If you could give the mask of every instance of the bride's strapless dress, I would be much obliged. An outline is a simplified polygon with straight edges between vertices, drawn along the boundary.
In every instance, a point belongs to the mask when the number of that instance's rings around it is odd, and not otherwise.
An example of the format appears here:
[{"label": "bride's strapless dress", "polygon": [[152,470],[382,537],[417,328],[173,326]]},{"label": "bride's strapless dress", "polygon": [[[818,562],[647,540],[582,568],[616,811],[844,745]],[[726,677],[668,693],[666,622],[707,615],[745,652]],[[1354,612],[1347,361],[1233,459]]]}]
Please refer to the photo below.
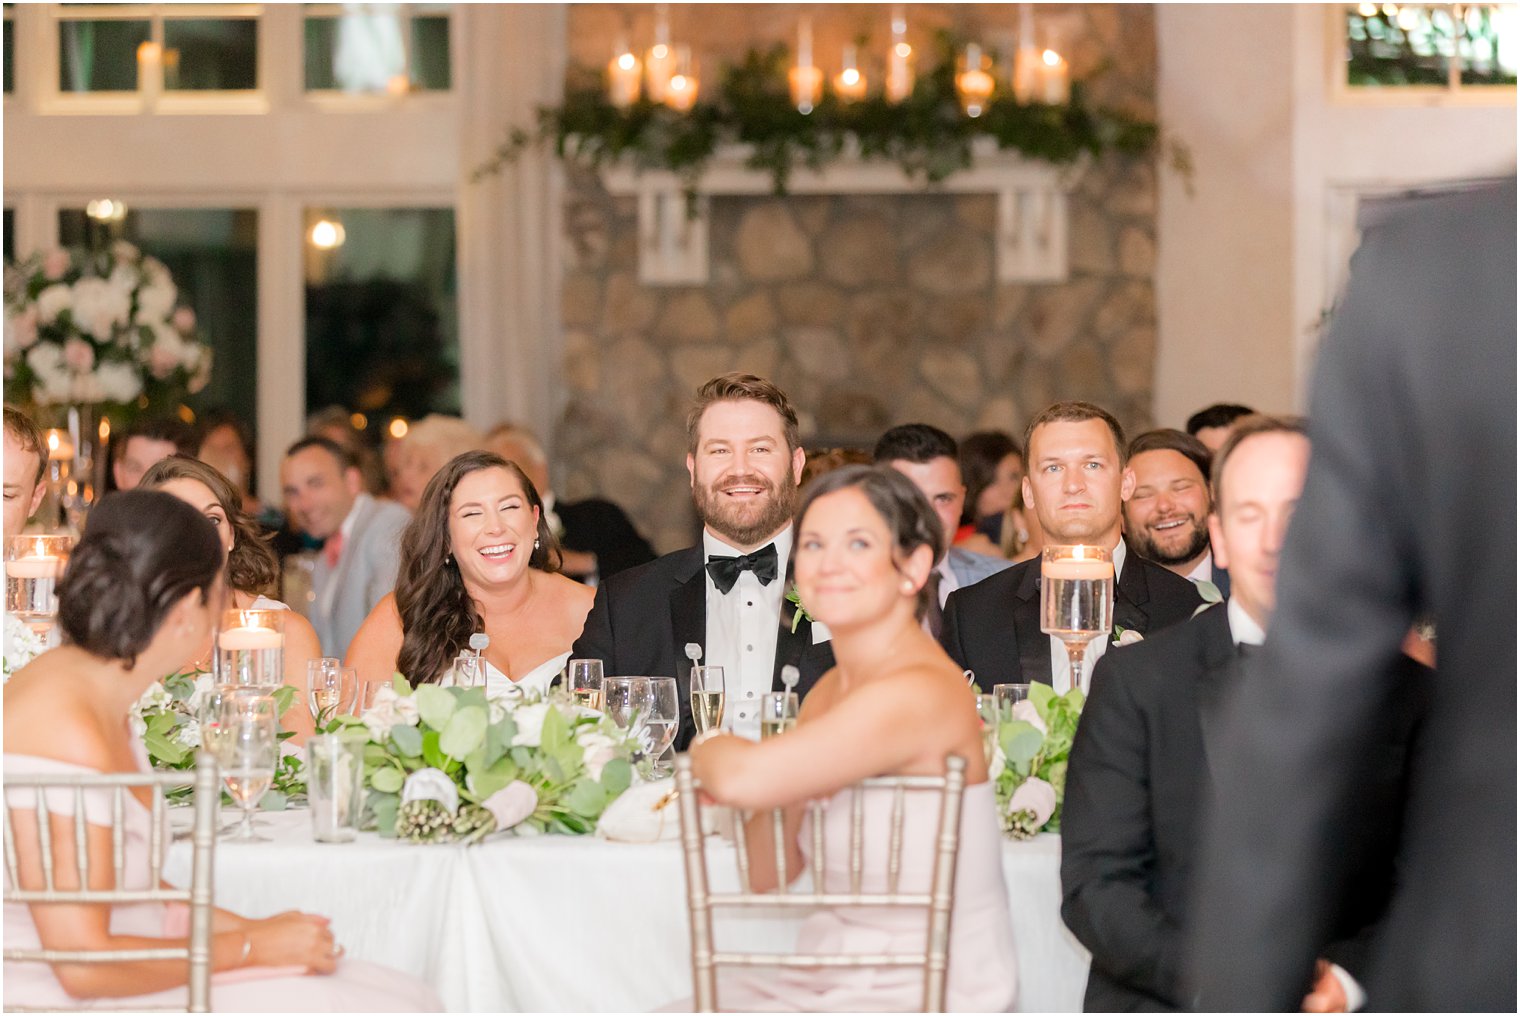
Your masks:
[{"label": "bride's strapless dress", "polygon": [[486,688],[488,696],[518,696],[526,694],[541,695],[547,694],[555,678],[561,674],[570,655],[569,650],[534,668],[515,682],[508,676],[486,661]]},{"label": "bride's strapless dress", "polygon": [[[964,796],[951,933],[946,1001],[949,1011],[1012,1011],[1017,988],[1014,940],[1002,867],[1002,841],[992,783],[969,786]],[[916,968],[810,969],[723,972],[718,983],[718,1003],[725,1010],[794,1011],[900,1011],[920,1009],[924,974]],[[922,953],[926,940],[926,918],[922,909],[829,908],[811,914],[800,929],[796,953]],[[900,889],[905,892],[927,892],[931,884],[940,799],[938,795],[910,793],[906,801]],[[892,794],[888,790],[866,790],[862,892],[887,892],[888,848]],[[845,789],[829,800],[824,811],[825,883],[829,892],[849,892],[850,790]],[[805,856],[811,855],[811,819],[805,819],[798,839]]]}]

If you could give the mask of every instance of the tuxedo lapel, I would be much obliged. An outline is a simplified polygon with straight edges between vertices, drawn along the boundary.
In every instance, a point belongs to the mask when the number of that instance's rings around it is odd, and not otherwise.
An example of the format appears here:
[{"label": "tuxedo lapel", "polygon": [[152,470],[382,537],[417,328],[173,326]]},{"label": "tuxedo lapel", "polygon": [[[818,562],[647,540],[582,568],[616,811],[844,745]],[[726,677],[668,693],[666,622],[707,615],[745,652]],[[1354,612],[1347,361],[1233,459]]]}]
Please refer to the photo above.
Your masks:
[{"label": "tuxedo lapel", "polygon": [[1040,573],[1038,561],[1027,568],[1016,595],[1013,614],[1018,655],[1022,682],[1053,684],[1049,636],[1040,629]]},{"label": "tuxedo lapel", "polygon": [[1205,612],[1199,619],[1202,637],[1198,646],[1200,675],[1196,690],[1199,725],[1207,769],[1211,760],[1221,758],[1227,747],[1223,740],[1221,708],[1227,690],[1238,683],[1240,663],[1232,638],[1224,605],[1218,605]]},{"label": "tuxedo lapel", "polygon": [[706,590],[705,573],[702,567],[702,549],[700,545],[689,550],[689,559],[679,562],[674,573],[675,584],[670,593],[673,672],[677,680],[678,705],[681,717],[677,743],[678,749],[683,748],[693,727],[690,711],[690,664],[685,651],[686,644],[695,643],[703,647],[705,657],[706,616]]},{"label": "tuxedo lapel", "polygon": [[[781,680],[781,669],[788,664],[800,668],[802,656],[812,644],[811,621],[802,613],[799,605],[788,600],[784,593],[778,617],[778,626],[774,659],[772,690],[777,691],[785,690]],[[793,579],[789,564],[784,579],[784,590],[791,590]]]},{"label": "tuxedo lapel", "polygon": [[1123,569],[1118,577],[1113,618],[1115,627],[1147,633],[1149,625],[1149,616],[1144,606],[1149,601],[1149,591],[1144,568],[1134,551],[1128,551]]}]

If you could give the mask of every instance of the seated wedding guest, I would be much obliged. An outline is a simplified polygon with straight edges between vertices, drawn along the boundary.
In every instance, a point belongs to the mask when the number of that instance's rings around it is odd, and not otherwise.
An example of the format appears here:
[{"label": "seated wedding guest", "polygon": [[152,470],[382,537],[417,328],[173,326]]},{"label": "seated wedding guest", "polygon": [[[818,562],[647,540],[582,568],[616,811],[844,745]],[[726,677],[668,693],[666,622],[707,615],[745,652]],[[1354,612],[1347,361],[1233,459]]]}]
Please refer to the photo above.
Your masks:
[{"label": "seated wedding guest", "polygon": [[485,448],[518,465],[542,496],[549,527],[561,545],[562,573],[592,585],[618,572],[655,559],[653,550],[621,508],[607,500],[594,498],[565,503],[559,502],[550,484],[548,459],[542,446],[530,430],[504,422],[493,429],[485,436]]},{"label": "seated wedding guest", "polygon": [[47,491],[45,480],[47,465],[46,443],[41,431],[27,415],[7,404],[4,408],[4,424],[3,537],[20,535],[31,515],[35,513]]},{"label": "seated wedding guest", "polygon": [[779,689],[782,666],[795,665],[800,669],[799,694],[805,695],[833,661],[821,625],[815,630],[805,610],[786,598],[791,578],[786,574],[793,537],[792,520],[799,496],[798,482],[804,462],[795,411],[785,394],[768,381],[750,374],[730,373],[709,380],[699,390],[687,417],[688,453],[686,459],[695,507],[704,525],[702,542],[612,577],[598,587],[594,605],[572,655],[603,660],[605,675],[665,675],[677,679],[680,723],[674,747],[682,751],[694,731],[690,713],[688,644],[700,648],[702,664],[724,666],[727,698],[724,726],[752,739],[759,736],[759,706],[765,692]]},{"label": "seated wedding guest", "polygon": [[[1126,444],[1121,426],[1109,412],[1093,404],[1073,401],[1053,404],[1029,421],[1024,440],[1029,470],[1023,481],[1023,493],[1038,519],[1047,544],[1089,544],[1111,549],[1116,574],[1113,620],[1117,633],[1101,635],[1088,644],[1079,681],[1085,690],[1092,666],[1122,629],[1144,635],[1187,620],[1202,601],[1192,583],[1128,551],[1121,537],[1121,503],[1132,494],[1134,479],[1125,462]],[[1074,685],[1063,641],[1040,630],[1040,559],[1030,559],[951,595],[945,606],[943,641],[952,659],[975,674],[976,683],[989,693],[994,684],[1042,682],[1063,693]]]},{"label": "seated wedding guest", "polygon": [[[1062,821],[1063,918],[1092,956],[1084,1006],[1089,1012],[1191,1008],[1183,961],[1205,804],[1211,795],[1210,763],[1221,749],[1218,709],[1240,681],[1247,656],[1260,647],[1271,620],[1279,549],[1303,483],[1310,451],[1302,420],[1253,417],[1242,420],[1218,454],[1214,475],[1215,509],[1208,519],[1216,556],[1235,569],[1234,593],[1227,602],[1099,662],[1070,756]],[[1388,750],[1369,761],[1359,786],[1358,836],[1340,839],[1336,847],[1359,872],[1359,886],[1341,906],[1343,940],[1328,948],[1304,1011],[1354,1011],[1363,997],[1353,975],[1364,975],[1369,923],[1377,918],[1392,888],[1399,791],[1409,741],[1432,673],[1406,657],[1398,663],[1399,718],[1383,732]]]},{"label": "seated wedding guest", "polygon": [[[105,496],[94,508],[57,590],[64,645],[43,654],[15,674],[4,690],[4,773],[50,776],[127,773],[148,770],[146,751],[128,723],[133,705],[153,683],[188,666],[205,644],[222,607],[223,544],[202,512],[162,492],[136,491]],[[345,959],[326,918],[295,911],[256,919],[217,909],[213,918],[211,1004],[216,1011],[438,1011],[435,993],[411,977],[372,964]],[[6,947],[57,951],[183,947],[188,933],[188,907],[147,901],[133,904],[4,904]],[[145,960],[105,963],[18,963],[4,963],[5,1007],[76,1008],[98,1005],[127,1010],[186,1005],[186,964],[182,961]],[[153,829],[145,798],[128,795],[120,828],[125,834],[125,882],[114,883],[110,792],[92,789],[84,794],[88,869],[95,887],[148,890],[150,849],[170,843]],[[7,854],[14,836],[22,888],[43,888],[35,792],[9,786],[5,791],[15,828],[7,827]],[[54,821],[52,867],[59,889],[80,888],[73,832],[74,795],[49,793],[46,803]]]},{"label": "seated wedding guest", "polygon": [[1037,524],[1026,510],[1022,497],[1023,457],[1017,441],[999,430],[970,434],[960,445],[960,460],[968,491],[957,542],[968,550],[1013,561],[1024,560],[1038,553],[1041,545]]},{"label": "seated wedding guest", "polygon": [[[878,441],[873,452],[875,464],[889,466],[908,477],[925,496],[938,517],[945,533],[952,533],[960,521],[967,488],[962,482],[956,442],[949,434],[930,425],[914,423],[897,426],[886,431]],[[929,574],[927,605],[924,621],[926,630],[937,639],[943,630],[943,604],[953,591],[973,584],[1011,565],[1006,559],[978,554],[960,547],[948,546]]]},{"label": "seated wedding guest", "polygon": [[847,465],[872,465],[872,458],[869,452],[859,448],[835,447],[807,451],[800,486],[804,488],[814,479]]},{"label": "seated wedding guest", "polygon": [[355,461],[363,477],[365,490],[373,496],[380,497],[386,493],[387,485],[385,474],[378,455],[360,430],[356,428],[354,415],[342,406],[333,405],[311,414],[306,420],[306,435],[325,437],[343,447]]},{"label": "seated wedding guest", "polygon": [[[241,506],[239,494],[230,481],[204,462],[175,455],[154,464],[143,476],[139,489],[164,491],[191,505],[212,523],[225,552],[225,583],[228,593],[227,608],[288,611],[283,617],[285,684],[297,690],[293,705],[280,719],[283,729],[295,732],[294,742],[301,743],[314,731],[307,703],[307,662],[323,655],[316,632],[308,620],[264,593],[276,589],[280,576],[279,562],[260,527]],[[204,671],[211,671],[213,647],[209,637],[192,667]]]},{"label": "seated wedding guest", "polygon": [[[757,811],[743,831],[749,845],[753,891],[775,889],[774,837],[769,809],[783,807],[788,872],[806,871],[814,834],[825,842],[825,891],[849,892],[850,805],[844,791],[864,777],[943,774],[948,754],[965,759],[967,784],[961,818],[946,997],[948,1011],[1011,1011],[1015,1000],[1017,963],[1002,864],[1000,820],[985,764],[974,700],[958,670],[918,621],[930,598],[926,580],[948,543],[935,513],[912,483],[892,469],[849,465],[811,484],[798,516],[794,571],[801,597],[832,633],[837,661],[803,703],[795,729],[755,744],[722,731],[704,734],[691,745],[694,773],[716,803]],[[719,980],[719,1003],[726,1009],[817,1012],[914,1010],[921,1004],[923,976],[917,969],[797,969],[736,974]],[[822,908],[802,923],[796,951],[911,953],[925,949],[924,925],[918,915]],[[930,795],[907,796],[900,873],[902,891],[928,892],[940,800]],[[889,791],[867,791],[864,808],[868,833],[860,891],[886,892],[889,876],[884,826],[893,806]],[[804,829],[805,802],[832,798],[821,833]]]},{"label": "seated wedding guest", "polygon": [[483,448],[483,437],[476,429],[460,418],[438,414],[431,414],[411,425],[397,447],[395,472],[390,478],[390,495],[411,513],[416,511],[428,483],[444,464],[461,454]]},{"label": "seated wedding guest", "polygon": [[1197,439],[1174,429],[1155,429],[1136,436],[1128,447],[1129,468],[1135,475],[1135,488],[1123,511],[1126,537],[1133,551],[1193,582],[1211,582],[1224,598],[1229,596],[1229,573],[1215,562],[1210,551],[1208,524],[1211,502],[1208,486],[1211,452]]},{"label": "seated wedding guest", "polygon": [[113,441],[112,477],[115,489],[124,491],[134,489],[147,469],[159,460],[175,454],[194,457],[199,447],[194,430],[180,419],[169,417],[152,417],[137,420],[123,433],[119,442]]},{"label": "seated wedding guest", "polygon": [[1254,409],[1240,404],[1218,403],[1206,407],[1190,416],[1185,425],[1187,433],[1196,438],[1212,453],[1217,452],[1227,438],[1231,428],[1236,420],[1255,413]]},{"label": "seated wedding guest", "polygon": [[320,638],[324,656],[342,656],[369,612],[395,585],[401,533],[409,522],[409,513],[393,502],[378,500],[365,493],[358,466],[343,448],[326,438],[308,437],[291,445],[281,465],[281,483],[291,520],[309,535],[324,542],[312,576],[313,599],[308,615]]},{"label": "seated wedding guest", "polygon": [[240,495],[243,509],[261,525],[272,530],[279,530],[284,524],[284,517],[275,506],[263,504],[254,492],[253,468],[254,446],[252,434],[241,418],[228,410],[213,410],[201,415],[199,422],[199,446],[195,457],[214,468],[230,482]]},{"label": "seated wedding guest", "polygon": [[593,590],[557,573],[558,550],[536,489],[519,467],[491,452],[472,451],[452,459],[430,480],[417,513],[402,535],[400,568],[394,593],[381,600],[354,639],[347,658],[363,682],[386,682],[398,671],[414,684],[442,682],[475,633],[483,633],[491,640],[482,653],[487,663],[487,689],[513,684],[526,691],[545,692],[561,672],[592,603]]}]

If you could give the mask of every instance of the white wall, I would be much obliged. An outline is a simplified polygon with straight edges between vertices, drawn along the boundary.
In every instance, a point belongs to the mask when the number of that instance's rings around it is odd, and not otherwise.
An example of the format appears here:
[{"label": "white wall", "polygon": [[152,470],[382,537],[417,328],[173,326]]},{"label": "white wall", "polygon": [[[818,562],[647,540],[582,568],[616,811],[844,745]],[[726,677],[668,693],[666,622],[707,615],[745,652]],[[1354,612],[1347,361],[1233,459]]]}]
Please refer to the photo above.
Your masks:
[{"label": "white wall", "polygon": [[1158,424],[1179,426],[1191,412],[1213,401],[1238,401],[1264,409],[1303,409],[1320,313],[1333,303],[1353,248],[1356,196],[1431,182],[1514,171],[1516,155],[1515,90],[1484,95],[1356,98],[1335,87],[1334,9],[1326,5],[1273,6],[1161,5],[1158,9],[1158,106],[1163,125],[1193,149],[1196,194],[1189,199],[1176,173],[1163,174],[1158,229],[1157,295],[1159,327],[1155,413]]}]

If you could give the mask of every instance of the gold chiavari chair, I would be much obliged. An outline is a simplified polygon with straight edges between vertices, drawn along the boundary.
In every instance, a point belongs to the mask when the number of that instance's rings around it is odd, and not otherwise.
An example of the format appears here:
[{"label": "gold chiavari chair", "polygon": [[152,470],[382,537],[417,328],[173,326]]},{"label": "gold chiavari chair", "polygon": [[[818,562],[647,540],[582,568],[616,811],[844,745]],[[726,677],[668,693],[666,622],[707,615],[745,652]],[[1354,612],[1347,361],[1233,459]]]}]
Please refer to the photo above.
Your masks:
[{"label": "gold chiavari chair", "polygon": [[[213,861],[220,788],[216,760],[202,752],[193,771],[141,773],[64,775],[48,774],[4,775],[3,782],[4,903],[9,904],[81,904],[120,905],[149,902],[184,903],[190,907],[190,935],[187,945],[161,948],[103,950],[3,949],[4,962],[88,963],[93,964],[171,960],[184,960],[189,964],[187,1012],[210,1012],[213,904]],[[194,787],[194,809],[192,875],[188,889],[166,888],[162,882],[166,790],[186,786]],[[150,875],[143,889],[123,889],[126,879],[126,795],[139,786],[151,789],[149,844]],[[100,860],[91,858],[87,846],[86,795],[110,794],[112,888],[90,889],[92,870]],[[41,884],[22,878],[14,825],[14,812],[35,812],[36,854],[41,870]],[[58,843],[47,798],[58,793],[72,796],[73,862],[64,879],[56,871],[59,859],[68,862],[68,843]],[[122,1011],[147,1011],[125,999]],[[10,1005],[9,1011],[38,1011]],[[61,880],[78,888],[59,888]]]},{"label": "gold chiavari chair", "polygon": [[[945,776],[880,777],[863,780],[848,790],[851,810],[848,851],[850,892],[827,892],[823,801],[810,801],[811,831],[809,867],[812,878],[812,891],[798,892],[789,889],[794,873],[787,870],[782,809],[770,812],[778,888],[773,893],[750,892],[750,862],[743,829],[744,815],[736,816],[735,852],[740,890],[731,894],[711,892],[697,781],[692,774],[689,755],[677,755],[676,778],[690,922],[695,1012],[717,1012],[717,972],[722,967],[858,968],[919,967],[924,971],[923,1012],[944,1012],[949,955],[949,938],[966,764],[959,756],[947,757]],[[759,953],[716,950],[714,943],[713,913],[716,908],[740,909],[750,913],[792,913],[797,907],[920,908],[926,913],[925,946],[922,952],[877,954]],[[900,883],[906,796],[910,792],[939,792],[941,803],[929,891],[903,892]],[[865,792],[874,790],[892,793],[888,845],[887,892],[862,892],[865,827]]]}]

